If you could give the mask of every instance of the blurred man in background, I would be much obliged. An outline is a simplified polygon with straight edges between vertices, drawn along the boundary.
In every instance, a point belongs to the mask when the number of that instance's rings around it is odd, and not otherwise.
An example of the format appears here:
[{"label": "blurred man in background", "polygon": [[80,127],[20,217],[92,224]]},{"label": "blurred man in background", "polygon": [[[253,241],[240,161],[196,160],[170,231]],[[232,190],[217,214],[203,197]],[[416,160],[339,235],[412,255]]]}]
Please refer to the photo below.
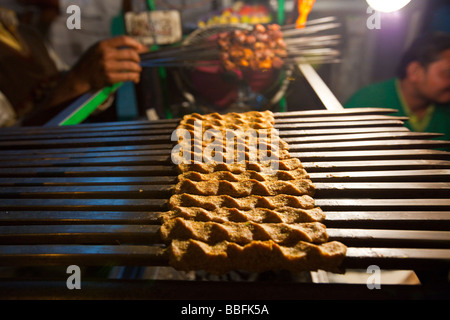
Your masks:
[{"label": "blurred man in background", "polygon": [[344,106],[349,107],[367,107],[390,108],[398,110],[396,115],[410,117],[406,124],[411,131],[440,133],[444,135],[441,139],[450,140],[450,33],[435,33],[430,35],[425,35],[415,40],[403,56],[397,72],[397,78],[392,79],[365,87],[356,93]]}]

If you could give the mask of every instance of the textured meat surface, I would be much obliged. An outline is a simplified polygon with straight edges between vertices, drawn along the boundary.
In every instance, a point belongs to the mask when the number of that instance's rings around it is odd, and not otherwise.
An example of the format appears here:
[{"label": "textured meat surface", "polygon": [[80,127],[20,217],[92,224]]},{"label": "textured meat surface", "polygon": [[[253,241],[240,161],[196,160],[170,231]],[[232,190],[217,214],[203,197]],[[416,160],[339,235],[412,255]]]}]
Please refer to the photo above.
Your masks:
[{"label": "textured meat surface", "polygon": [[296,158],[289,158],[287,159],[279,160],[274,164],[270,162],[256,163],[247,162],[231,163],[232,164],[224,163],[190,163],[186,164],[182,163],[178,166],[178,170],[182,173],[191,171],[201,173],[211,173],[221,171],[226,171],[234,173],[243,173],[249,170],[258,172],[267,173],[272,173],[272,166],[274,166],[280,170],[289,171],[294,170],[299,168],[303,168],[301,162]]},{"label": "textured meat surface", "polygon": [[[274,270],[288,270],[292,272],[310,271],[319,269],[336,272],[341,272],[339,267],[346,254],[346,245],[335,241],[329,242],[325,222],[325,214],[314,202],[315,187],[299,159],[290,157],[288,144],[278,138],[278,133],[273,126],[275,122],[272,112],[233,113],[222,115],[215,113],[206,115],[192,114],[184,117],[178,128],[184,129],[190,138],[182,137],[178,142],[186,142],[189,147],[171,155],[177,161],[178,179],[169,202],[169,211],[159,216],[162,223],[160,230],[161,239],[168,245],[166,252],[172,267],[181,270],[202,270],[213,273],[223,273],[237,269],[255,272]],[[203,140],[210,128],[222,134],[230,129],[253,130],[256,135],[269,132],[277,135],[245,139],[243,134],[232,137],[235,149],[226,149],[227,136],[218,134],[209,140]],[[242,157],[239,162],[235,159],[238,154]],[[188,161],[178,161],[187,156]]]},{"label": "textured meat surface", "polygon": [[[218,133],[211,133],[211,136],[198,136],[198,134],[192,130],[188,130],[189,136],[188,142],[190,146],[200,148],[198,147],[204,148],[208,147],[218,149],[222,152],[226,151],[228,146],[234,150],[242,150],[246,152],[250,152],[256,150],[288,150],[290,145],[274,136],[272,140],[270,136],[261,137],[258,133],[251,137],[235,137],[231,138]],[[184,136],[180,135],[178,142],[182,143],[184,140]]]},{"label": "textured meat surface", "polygon": [[319,245],[307,242],[301,241],[292,246],[281,246],[270,240],[266,241],[254,241],[245,245],[240,245],[233,242],[225,241],[212,245],[196,240],[173,240],[169,248],[168,253],[171,265],[180,270],[203,270],[213,273],[223,273],[233,270],[239,269],[254,272],[262,272],[272,270],[287,270],[295,273],[305,271],[317,270],[319,269],[334,272],[340,272],[340,266],[346,253],[346,246],[339,242],[334,241],[325,243]]},{"label": "textured meat surface", "polygon": [[218,168],[227,165],[231,169],[225,168],[222,170],[230,170],[243,172],[247,166],[256,168],[263,171],[273,170],[283,160],[290,159],[290,153],[286,150],[279,150],[275,151],[269,150],[262,152],[257,152],[241,150],[233,150],[229,152],[225,151],[219,151],[212,149],[210,151],[204,152],[197,152],[189,150],[182,150],[178,153],[174,151],[171,155],[172,160],[180,164],[182,172],[190,171],[194,170],[188,166],[200,165],[202,172],[208,172],[208,170],[215,170],[209,168]]},{"label": "textured meat surface", "polygon": [[240,113],[233,112],[225,114],[213,113],[203,115],[196,113],[185,115],[179,124],[181,126],[187,124],[193,124],[194,121],[198,120],[208,122],[214,125],[222,126],[226,123],[233,123],[239,125],[251,124],[260,123],[273,125],[275,122],[275,117],[271,111],[264,111],[260,112],[256,111],[248,111],[250,112]]},{"label": "textured meat surface", "polygon": [[175,187],[175,193],[187,193],[197,195],[204,195],[208,196],[213,195],[221,195],[225,194],[235,197],[244,197],[252,195],[269,196],[273,196],[282,194],[289,195],[308,195],[313,196],[315,192],[315,188],[311,181],[306,179],[287,181],[259,181],[253,179],[234,182],[219,180],[201,181],[181,180]]},{"label": "textured meat surface", "polygon": [[184,193],[185,194],[176,194],[171,197],[169,201],[169,205],[171,209],[177,207],[200,207],[209,210],[215,210],[222,207],[233,208],[244,210],[250,210],[256,208],[263,208],[274,209],[287,206],[290,207],[306,209],[313,209],[315,201],[312,197],[307,195],[299,196],[280,195],[274,196],[252,196],[237,198],[228,195],[206,196],[193,195]]},{"label": "textured meat surface", "polygon": [[197,172],[191,171],[186,172],[178,176],[178,181],[186,180],[197,181],[205,181],[218,180],[235,182],[247,180],[268,181],[285,181],[301,179],[309,179],[309,176],[306,171],[302,168],[298,168],[290,171],[279,170],[272,174],[268,174],[263,172],[259,172],[248,170],[244,172],[237,174],[227,171],[218,171],[211,173],[205,174]]},{"label": "textured meat surface", "polygon": [[246,222],[269,223],[291,223],[314,222],[320,222],[325,220],[325,214],[318,206],[311,209],[305,209],[290,207],[283,207],[274,209],[260,208],[256,208],[249,210],[242,210],[235,208],[231,208],[221,207],[215,210],[208,210],[198,207],[183,207],[174,207],[172,211],[168,211],[161,216],[163,223],[179,217],[188,220],[200,221],[227,222]]},{"label": "textured meat surface", "polygon": [[269,223],[263,224],[252,222],[226,222],[222,223],[214,222],[202,222],[187,220],[180,218],[176,218],[163,225],[160,231],[163,240],[168,242],[175,237],[181,240],[187,240],[192,239],[201,241],[210,244],[214,244],[224,241],[234,242],[240,244],[247,244],[259,240],[261,241],[270,240],[282,245],[293,245],[300,241],[305,241],[315,243],[325,243],[328,239],[325,226],[318,222],[292,224],[280,223]]}]

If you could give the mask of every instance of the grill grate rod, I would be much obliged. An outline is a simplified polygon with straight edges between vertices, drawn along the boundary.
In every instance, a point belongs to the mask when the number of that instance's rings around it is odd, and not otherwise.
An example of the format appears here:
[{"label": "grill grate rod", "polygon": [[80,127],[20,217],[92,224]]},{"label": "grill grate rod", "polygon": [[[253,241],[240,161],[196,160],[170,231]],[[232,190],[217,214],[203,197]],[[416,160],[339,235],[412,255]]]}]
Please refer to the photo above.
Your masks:
[{"label": "grill grate rod", "polygon": [[[71,197],[72,198],[95,198],[104,199],[120,197],[125,198],[155,198],[159,197],[164,198],[170,195],[174,186],[171,184],[150,184],[146,185],[134,184],[126,184],[122,185],[114,183],[114,179],[109,179],[109,184],[104,185],[92,184],[88,185],[52,186],[47,185],[35,186],[0,186],[0,199],[19,198],[42,198],[42,199]],[[445,182],[438,182],[404,183],[399,182],[383,183],[345,183],[321,182],[315,184],[317,197],[324,199],[330,196],[336,196],[340,194],[350,194],[358,198],[362,195],[366,195],[370,192],[372,198],[388,197],[393,198],[411,197],[416,198],[427,195],[431,198],[443,198],[450,193],[450,184]]]},{"label": "grill grate rod", "polygon": [[[0,265],[19,266],[71,265],[75,261],[85,266],[108,265],[135,266],[168,266],[168,260],[164,253],[164,248],[157,246],[130,245],[7,245],[0,245]],[[406,265],[422,267],[436,267],[436,265],[448,265],[450,261],[450,249],[412,248],[384,248],[350,247],[343,263],[343,268],[367,268],[367,265],[374,264],[383,269],[397,269]]]},{"label": "grill grate rod", "polygon": [[[327,227],[336,228],[384,229],[423,230],[450,230],[450,211],[420,210],[411,210],[407,211],[403,210],[379,211],[357,211],[356,209],[352,211],[326,211],[326,218],[324,222]],[[161,225],[161,217],[165,212],[150,211],[79,211],[75,210],[71,211],[64,211],[60,210],[50,211],[36,211],[35,209],[28,211],[0,211],[0,225],[4,226],[11,225],[21,226],[30,225],[63,225],[67,224],[76,225],[133,225],[137,224],[146,225]]]},{"label": "grill grate rod", "polygon": [[[19,226],[0,226],[0,245],[42,244],[76,244],[80,245],[100,243],[106,245],[112,244],[127,245],[163,245],[159,232],[159,225],[43,225]],[[341,241],[351,247],[371,246],[380,247],[445,248],[450,250],[450,231],[400,230],[366,229],[326,228],[330,241]]]},{"label": "grill grate rod", "polygon": [[[160,211],[167,210],[167,199],[177,174],[166,161],[172,145],[166,141],[178,120],[165,120],[160,122],[141,121],[116,124],[87,124],[74,127],[30,128],[0,130],[0,144],[2,151],[0,157],[0,231],[0,263],[48,265],[64,262],[72,263],[73,259],[95,265],[167,265],[162,252],[164,247],[156,236],[160,219]],[[276,126],[294,148],[291,154],[301,159],[317,188],[316,205],[321,206],[327,215],[326,224],[331,236],[350,244],[344,267],[367,267],[368,263],[376,261],[381,268],[411,268],[449,264],[448,240],[450,204],[447,196],[449,177],[448,162],[450,153],[429,148],[449,146],[445,143],[428,140],[436,135],[411,133],[403,127],[404,118],[386,117],[387,109],[360,109],[335,112],[315,111],[276,114]],[[51,244],[42,243],[37,246],[7,245],[12,242],[17,243],[31,241],[48,234]],[[143,239],[158,245],[147,246]],[[9,141],[18,142],[18,146],[8,145]],[[72,229],[61,237],[55,235]],[[154,165],[141,165],[152,161]],[[61,255],[53,256],[59,249]]]}]

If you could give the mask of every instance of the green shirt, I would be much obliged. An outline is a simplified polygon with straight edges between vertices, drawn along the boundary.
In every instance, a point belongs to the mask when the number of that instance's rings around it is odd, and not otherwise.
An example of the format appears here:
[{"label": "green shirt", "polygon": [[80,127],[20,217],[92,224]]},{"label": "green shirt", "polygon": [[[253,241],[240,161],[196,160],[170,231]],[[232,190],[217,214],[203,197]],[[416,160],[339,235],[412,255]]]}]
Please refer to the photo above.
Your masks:
[{"label": "green shirt", "polygon": [[411,114],[407,105],[402,96],[399,86],[399,80],[394,78],[386,81],[367,86],[354,94],[344,106],[346,108],[361,108],[365,107],[382,108],[389,108],[399,110],[393,115],[398,116],[406,116],[410,118],[404,125],[412,131],[419,132],[428,132],[445,134],[438,139],[446,140],[450,140],[450,104],[440,105],[433,105],[429,107],[426,116],[420,119]]}]

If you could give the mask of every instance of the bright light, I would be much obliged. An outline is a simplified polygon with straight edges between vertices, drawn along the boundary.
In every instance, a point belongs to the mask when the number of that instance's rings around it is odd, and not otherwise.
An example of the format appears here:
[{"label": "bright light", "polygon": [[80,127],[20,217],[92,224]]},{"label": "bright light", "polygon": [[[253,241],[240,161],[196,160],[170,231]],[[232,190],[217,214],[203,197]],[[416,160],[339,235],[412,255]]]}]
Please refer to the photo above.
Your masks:
[{"label": "bright light", "polygon": [[399,10],[408,4],[411,0],[366,0],[369,5],[375,10],[379,12],[383,12],[387,13],[397,11]]}]

